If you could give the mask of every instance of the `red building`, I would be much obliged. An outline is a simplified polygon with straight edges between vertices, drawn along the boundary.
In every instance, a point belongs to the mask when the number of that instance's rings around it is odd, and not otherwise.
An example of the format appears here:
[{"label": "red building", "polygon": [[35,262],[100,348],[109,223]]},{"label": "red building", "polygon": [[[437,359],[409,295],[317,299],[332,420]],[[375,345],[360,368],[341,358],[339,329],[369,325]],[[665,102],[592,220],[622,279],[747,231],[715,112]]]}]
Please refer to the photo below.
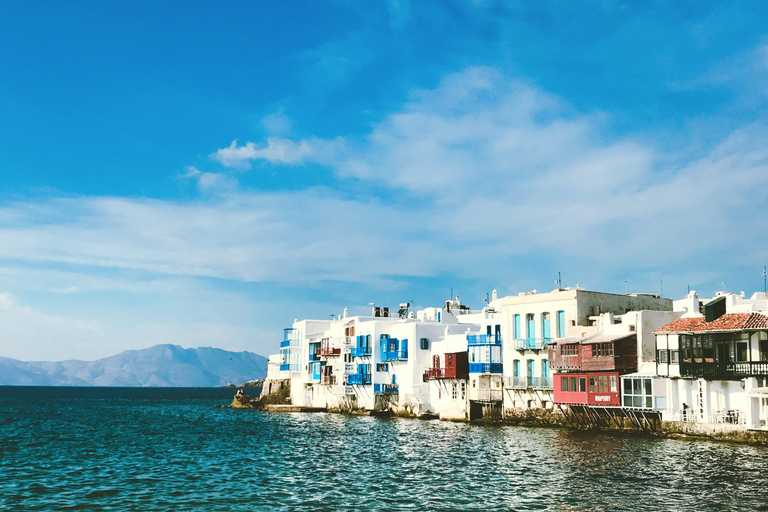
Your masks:
[{"label": "red building", "polygon": [[633,333],[614,335],[600,334],[582,338],[565,338],[549,345],[549,360],[550,368],[557,372],[553,381],[553,400],[555,404],[569,405],[621,406],[619,383],[619,376],[637,370],[637,336]]},{"label": "red building", "polygon": [[426,370],[424,374],[424,380],[445,379],[468,379],[468,361],[467,352],[459,352],[457,353],[448,353],[444,354],[441,367],[441,357],[438,355],[433,356],[433,367]]}]

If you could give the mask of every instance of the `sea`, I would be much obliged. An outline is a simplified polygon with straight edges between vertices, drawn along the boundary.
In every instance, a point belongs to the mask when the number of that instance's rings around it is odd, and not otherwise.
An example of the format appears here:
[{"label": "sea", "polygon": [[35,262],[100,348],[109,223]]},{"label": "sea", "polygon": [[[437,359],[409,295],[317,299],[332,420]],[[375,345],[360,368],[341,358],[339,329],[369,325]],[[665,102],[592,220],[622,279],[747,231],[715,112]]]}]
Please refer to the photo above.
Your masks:
[{"label": "sea", "polygon": [[768,511],[768,447],[654,438],[650,436],[472,424],[395,418],[354,417],[323,413],[273,413],[215,407],[232,402],[232,388],[78,388],[0,387],[0,510],[271,511],[472,511],[542,510],[591,511]]}]

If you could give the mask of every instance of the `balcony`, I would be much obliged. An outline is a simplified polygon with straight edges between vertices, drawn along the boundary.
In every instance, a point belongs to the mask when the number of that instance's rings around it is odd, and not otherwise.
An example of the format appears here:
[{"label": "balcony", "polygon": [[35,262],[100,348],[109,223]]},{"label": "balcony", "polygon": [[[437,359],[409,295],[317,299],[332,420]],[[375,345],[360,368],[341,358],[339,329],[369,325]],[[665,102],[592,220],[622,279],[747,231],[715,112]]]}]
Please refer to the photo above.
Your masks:
[{"label": "balcony", "polygon": [[469,362],[469,373],[494,374],[502,374],[502,363],[481,363]]},{"label": "balcony", "polygon": [[398,385],[394,384],[374,384],[374,394],[396,394],[399,392]]},{"label": "balcony", "polygon": [[525,338],[521,339],[514,339],[514,348],[517,350],[542,350],[547,348],[547,345],[553,341],[553,338]]},{"label": "balcony", "polygon": [[509,377],[505,379],[505,388],[510,389],[533,389],[552,390],[552,385],[551,378],[545,377]]},{"label": "balcony", "polygon": [[299,364],[281,364],[279,368],[280,368],[280,371],[301,371],[301,365]]},{"label": "balcony", "polygon": [[469,346],[475,346],[477,345],[488,346],[492,345],[497,346],[501,346],[502,339],[500,335],[491,334],[491,335],[486,334],[484,335],[467,335],[467,341]]},{"label": "balcony", "polygon": [[334,375],[329,375],[325,374],[327,375],[322,375],[321,378],[320,384],[323,385],[335,385],[336,383],[336,376]]},{"label": "balcony", "polygon": [[315,351],[317,352],[311,353],[308,356],[308,361],[312,362],[315,361],[319,361],[320,359],[320,351]]},{"label": "balcony", "polygon": [[329,346],[323,346],[320,350],[320,355],[328,357],[329,356],[337,356],[341,354],[341,349],[339,348],[333,348]]},{"label": "balcony", "polygon": [[372,380],[370,373],[358,373],[356,374],[349,374],[347,377],[347,385],[367,385],[371,384]]},{"label": "balcony", "polygon": [[424,381],[429,380],[442,379],[446,378],[446,368],[428,368],[424,373]]},{"label": "balcony", "polygon": [[284,338],[280,344],[280,348],[293,347],[297,347],[301,345],[301,334],[299,330],[291,328],[285,328],[284,331]]},{"label": "balcony", "polygon": [[396,350],[394,351],[383,351],[381,354],[381,362],[394,361],[407,361],[408,357],[408,350]]},{"label": "balcony", "polygon": [[768,362],[740,362],[718,363],[697,363],[681,362],[679,366],[680,368],[680,375],[683,377],[725,379],[739,379],[752,376],[768,376]]},{"label": "balcony", "polygon": [[370,346],[364,346],[362,347],[352,347],[350,352],[352,357],[362,357],[369,356],[373,353]]},{"label": "balcony", "polygon": [[492,402],[501,401],[503,398],[501,389],[478,389],[476,395],[476,400],[486,402]]}]

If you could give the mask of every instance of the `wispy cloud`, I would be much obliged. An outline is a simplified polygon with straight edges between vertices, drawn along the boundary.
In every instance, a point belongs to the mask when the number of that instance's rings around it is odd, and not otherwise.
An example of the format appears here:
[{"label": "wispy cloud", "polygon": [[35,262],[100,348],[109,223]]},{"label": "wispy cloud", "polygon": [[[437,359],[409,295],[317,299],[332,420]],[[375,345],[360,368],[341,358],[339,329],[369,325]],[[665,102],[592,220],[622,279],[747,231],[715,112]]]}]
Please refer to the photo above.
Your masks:
[{"label": "wispy cloud", "polygon": [[[739,130],[711,150],[688,161],[677,160],[640,141],[605,135],[606,116],[580,114],[556,97],[485,68],[471,68],[448,77],[433,91],[413,91],[412,100],[374,127],[368,137],[353,144],[342,139],[267,139],[266,144],[232,145],[213,154],[223,163],[236,167],[260,161],[288,166],[311,162],[322,163],[335,171],[342,184],[349,178],[375,185],[374,190],[353,195],[321,187],[273,192],[231,191],[214,201],[179,202],[117,198],[71,198],[4,206],[0,215],[9,220],[0,231],[0,258],[136,269],[160,274],[206,276],[248,281],[319,282],[326,280],[369,282],[395,276],[429,276],[455,272],[457,265],[473,276],[493,279],[497,269],[477,263],[545,253],[601,265],[670,268],[704,257],[725,241],[751,250],[732,257],[743,262],[768,255],[756,241],[768,233],[759,221],[768,189],[768,155],[761,149],[767,128],[758,124]],[[736,222],[751,225],[749,230],[728,229]]]},{"label": "wispy cloud", "polygon": [[229,189],[237,187],[238,183],[237,179],[231,176],[221,173],[203,172],[193,166],[186,166],[186,173],[181,176],[181,178],[194,180],[199,190],[204,192],[219,189]]},{"label": "wispy cloud", "polygon": [[236,140],[231,143],[229,147],[217,150],[211,157],[226,167],[242,169],[246,170],[251,168],[252,161],[264,161],[272,164],[285,165],[296,165],[311,161],[322,163],[328,161],[343,144],[343,140],[326,141],[316,138],[294,141],[289,139],[268,137],[265,145],[258,146],[253,142],[248,142],[242,146],[238,146]]}]

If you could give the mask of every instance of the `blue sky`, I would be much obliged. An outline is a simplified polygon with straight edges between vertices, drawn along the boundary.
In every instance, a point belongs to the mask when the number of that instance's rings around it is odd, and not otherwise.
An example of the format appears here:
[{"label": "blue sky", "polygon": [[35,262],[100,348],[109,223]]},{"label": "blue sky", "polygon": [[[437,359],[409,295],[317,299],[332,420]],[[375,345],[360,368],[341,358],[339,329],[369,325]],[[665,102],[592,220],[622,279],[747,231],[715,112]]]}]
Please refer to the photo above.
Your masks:
[{"label": "blue sky", "polygon": [[409,300],[421,307],[441,304],[453,292],[476,308],[493,288],[502,295],[553,288],[559,271],[565,285],[610,292],[654,292],[680,299],[691,287],[706,296],[719,290],[762,292],[768,228],[764,221],[768,183],[768,10],[762,2],[578,2],[409,1],[341,2],[22,2],[0,6],[0,356],[30,360],[93,359],[162,342],[271,353],[294,318],[328,318],[346,308],[362,314],[371,302],[392,307]]}]

